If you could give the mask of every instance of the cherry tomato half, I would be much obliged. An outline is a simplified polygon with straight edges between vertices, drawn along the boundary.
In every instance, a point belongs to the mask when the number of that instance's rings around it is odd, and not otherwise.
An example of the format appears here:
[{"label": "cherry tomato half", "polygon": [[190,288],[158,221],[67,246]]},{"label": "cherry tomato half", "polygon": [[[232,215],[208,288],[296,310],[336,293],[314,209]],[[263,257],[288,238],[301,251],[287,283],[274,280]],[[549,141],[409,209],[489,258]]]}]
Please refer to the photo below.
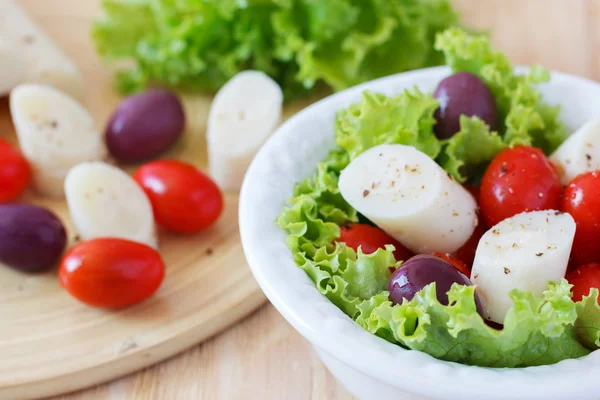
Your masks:
[{"label": "cherry tomato half", "polygon": [[73,296],[84,303],[95,307],[112,308],[119,308],[137,303],[151,296],[160,286],[164,277],[165,266],[158,252],[148,246],[135,242],[121,239],[105,238],[100,238],[78,244],[65,255],[60,265],[59,272],[59,280],[62,286]]},{"label": "cherry tomato half", "polygon": [[151,201],[156,222],[171,231],[181,233],[194,233],[202,230],[213,224],[221,215],[223,208],[223,196],[217,185],[206,175],[193,166],[179,161],[165,160],[160,160],[145,164],[136,171],[133,177],[144,190]]},{"label": "cherry tomato half", "polygon": [[21,196],[29,184],[31,177],[31,172],[30,167],[26,159],[22,156],[18,150],[5,140],[0,139],[0,203],[6,203],[14,201]]},{"label": "cherry tomato half", "polygon": [[471,272],[471,268],[466,265],[465,263],[455,256],[451,254],[447,253],[441,253],[437,252],[432,254],[433,255],[446,261],[452,265],[456,269],[460,272],[464,274],[465,276],[470,277]]},{"label": "cherry tomato half", "polygon": [[356,224],[347,224],[342,226],[339,241],[343,243],[357,251],[360,246],[364,254],[370,254],[376,251],[380,248],[385,248],[385,245],[394,245],[395,249],[394,256],[397,261],[404,261],[410,258],[414,255],[411,251],[407,249],[395,239],[376,226],[358,223]]},{"label": "cherry tomato half", "polygon": [[493,226],[505,219],[523,212],[559,208],[562,189],[558,175],[555,169],[540,149],[529,147],[520,146],[510,149],[504,150],[494,158],[488,167],[483,177],[480,192],[480,205],[483,217],[489,226]]},{"label": "cherry tomato half", "polygon": [[[588,296],[591,288],[596,288],[600,289],[600,263],[591,263],[578,267],[578,268],[567,273],[566,278],[572,286],[573,301],[578,302],[585,296]],[[600,297],[599,302],[600,304]]]},{"label": "cherry tomato half", "polygon": [[576,231],[571,254],[571,258],[575,266],[595,262],[600,262],[600,246],[598,242],[600,235],[600,171],[586,173],[581,175],[571,181],[566,187],[562,202],[562,210],[569,213],[576,222]]}]

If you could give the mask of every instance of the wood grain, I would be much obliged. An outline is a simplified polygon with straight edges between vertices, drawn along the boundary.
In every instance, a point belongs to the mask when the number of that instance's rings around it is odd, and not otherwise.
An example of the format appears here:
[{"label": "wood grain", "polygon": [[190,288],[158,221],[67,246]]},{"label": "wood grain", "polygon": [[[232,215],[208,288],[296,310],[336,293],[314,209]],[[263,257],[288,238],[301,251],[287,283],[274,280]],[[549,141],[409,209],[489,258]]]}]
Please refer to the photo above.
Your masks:
[{"label": "wood grain", "polygon": [[[168,361],[122,379],[84,391],[53,399],[58,400],[108,399],[112,400],[133,399],[277,399],[329,399],[344,400],[352,398],[324,368],[305,341],[287,324],[271,306],[267,305],[241,323],[217,337]],[[538,63],[550,68],[600,80],[600,57],[598,51],[600,44],[600,0],[454,0],[468,25],[489,29],[497,47],[508,54],[516,64]],[[45,9],[46,13],[61,14],[50,6],[40,6],[41,0],[21,0],[31,10],[36,8]],[[69,12],[74,13],[76,8],[93,8],[90,4],[96,0],[81,0]],[[58,0],[43,0],[49,4],[58,4]]]}]

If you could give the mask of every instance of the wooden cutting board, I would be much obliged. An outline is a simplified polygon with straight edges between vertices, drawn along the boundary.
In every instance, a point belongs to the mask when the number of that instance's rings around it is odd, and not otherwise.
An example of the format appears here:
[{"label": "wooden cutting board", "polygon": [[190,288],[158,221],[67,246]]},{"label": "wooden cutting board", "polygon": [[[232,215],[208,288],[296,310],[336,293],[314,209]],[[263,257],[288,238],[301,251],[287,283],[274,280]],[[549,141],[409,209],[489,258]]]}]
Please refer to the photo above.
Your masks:
[{"label": "wooden cutting board", "polygon": [[[58,284],[56,269],[43,274],[24,274],[0,266],[0,399],[18,399],[47,396],[71,391],[115,378],[158,362],[208,338],[244,317],[261,305],[265,299],[247,267],[239,238],[237,218],[238,195],[227,194],[224,214],[216,225],[201,234],[190,236],[177,236],[160,231],[161,253],[167,265],[167,274],[162,286],[155,296],[141,304],[116,312],[90,308],[71,298]],[[111,86],[111,73],[96,56],[90,38],[90,22],[99,12],[99,0],[20,0],[21,4],[79,66],[85,78],[86,86],[85,106],[91,111],[100,130],[121,99]],[[205,124],[211,97],[195,95],[183,95],[189,125],[184,138],[165,157],[182,159],[202,167],[206,166]],[[56,212],[67,225],[71,244],[75,235],[65,201],[45,199],[30,192],[22,201],[47,206]],[[6,99],[0,101],[0,136],[16,142]],[[296,104],[285,111],[289,115],[305,104]]]}]

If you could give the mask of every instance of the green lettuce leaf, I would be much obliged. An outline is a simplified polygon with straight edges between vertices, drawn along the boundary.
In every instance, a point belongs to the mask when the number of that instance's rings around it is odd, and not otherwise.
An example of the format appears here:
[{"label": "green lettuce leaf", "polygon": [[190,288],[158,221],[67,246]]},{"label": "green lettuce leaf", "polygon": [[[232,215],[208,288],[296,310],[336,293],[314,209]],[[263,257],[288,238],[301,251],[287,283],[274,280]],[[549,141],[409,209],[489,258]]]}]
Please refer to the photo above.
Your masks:
[{"label": "green lettuce leaf", "polygon": [[363,93],[362,101],[338,112],[336,119],[336,143],[347,152],[351,160],[369,148],[382,144],[400,144],[411,145],[435,159],[439,153],[442,146],[432,131],[435,121],[433,114],[438,106],[438,101],[429,94],[423,94],[416,88],[412,91],[407,90],[396,97],[391,97],[367,91]]},{"label": "green lettuce leaf", "polygon": [[93,24],[92,34],[98,53],[108,61],[132,65],[117,72],[117,86],[125,92],[137,91],[154,84],[190,90],[215,90],[242,69],[256,69],[264,71],[279,82],[287,95],[297,94],[322,82],[337,90],[386,75],[412,69],[441,64],[444,58],[433,47],[436,33],[457,23],[458,17],[449,0],[364,0],[145,0],[102,0],[103,15]]},{"label": "green lettuce leaf", "polygon": [[577,308],[578,320],[576,321],[575,328],[576,334],[580,341],[587,347],[591,349],[596,349],[600,347],[600,306],[598,303],[599,292],[597,288],[593,288],[588,296],[585,296],[581,301],[577,303]]},{"label": "green lettuce leaf", "polygon": [[358,221],[357,212],[342,197],[338,188],[338,181],[340,172],[349,162],[347,154],[340,149],[335,149],[329,153],[328,157],[317,166],[317,171],[311,179],[306,179],[295,186],[294,195],[289,199],[290,206],[286,207],[277,220],[278,225],[288,232],[287,243],[294,253],[305,252],[313,256],[320,247],[332,248],[334,239],[339,237],[340,230],[339,225],[348,222],[354,222]]},{"label": "green lettuce leaf", "polygon": [[476,133],[471,133],[471,139],[476,135],[479,140],[466,140],[465,130],[470,130],[475,127],[462,125],[467,120],[461,120],[461,131],[462,135],[456,135],[448,140],[440,158],[451,174],[460,181],[465,181],[470,171],[483,157],[473,160],[471,155],[486,154],[485,161],[489,161],[502,149],[519,145],[533,145],[540,148],[547,154],[553,152],[566,138],[569,132],[559,118],[559,108],[544,104],[541,95],[535,86],[549,80],[549,72],[538,66],[533,66],[527,75],[516,75],[513,66],[505,55],[493,49],[488,38],[482,35],[471,35],[460,29],[452,28],[441,33],[436,37],[435,48],[443,52],[447,63],[454,72],[466,71],[478,75],[492,91],[497,105],[502,126],[499,133],[502,140],[501,145],[497,137],[486,138],[483,128],[479,126]]},{"label": "green lettuce leaf", "polygon": [[467,166],[473,169],[490,161],[494,156],[507,147],[502,138],[497,132],[490,132],[489,126],[477,117],[467,117],[462,115],[460,119],[460,131],[454,135],[451,139],[445,141],[445,148],[438,160],[439,164],[449,173],[459,181],[464,182],[467,178],[462,174]]},{"label": "green lettuce leaf", "polygon": [[357,306],[361,301],[369,299],[386,288],[391,274],[390,267],[398,267],[392,253],[395,247],[389,245],[385,249],[380,249],[371,254],[364,254],[359,250],[358,254],[352,249],[338,242],[331,251],[324,247],[317,250],[312,257],[305,253],[297,253],[295,259],[298,266],[305,271],[314,282],[319,291],[351,317],[355,317],[358,312]]},{"label": "green lettuce leaf", "polygon": [[590,352],[576,340],[573,326],[577,317],[575,305],[571,300],[570,285],[564,280],[559,284],[551,284],[541,299],[536,298],[529,292],[525,293],[514,290],[510,294],[515,306],[506,315],[503,331],[488,327],[476,311],[474,299],[475,287],[454,284],[448,294],[450,304],[446,307],[437,301],[434,283],[426,287],[411,300],[398,305],[392,305],[385,292],[357,305],[359,312],[356,321],[367,330],[393,342],[400,344],[410,349],[423,351],[439,359],[487,367],[519,367],[552,364],[568,358],[578,358]]}]

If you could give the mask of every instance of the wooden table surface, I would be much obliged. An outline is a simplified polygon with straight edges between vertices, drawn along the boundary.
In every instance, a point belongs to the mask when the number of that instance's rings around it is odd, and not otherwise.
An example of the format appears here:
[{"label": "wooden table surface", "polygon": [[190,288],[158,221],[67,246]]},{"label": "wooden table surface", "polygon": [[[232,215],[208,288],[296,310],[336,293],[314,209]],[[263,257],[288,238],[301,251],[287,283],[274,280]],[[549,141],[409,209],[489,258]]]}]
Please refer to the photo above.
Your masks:
[{"label": "wooden table surface", "polygon": [[[348,399],[352,398],[325,368],[307,343],[286,322],[271,305],[266,305],[244,321],[218,336],[168,361],[119,380],[80,392],[54,398],[62,400],[105,399],[115,400],[136,399],[175,399],[180,400],[195,399]],[[465,22],[470,25],[490,29],[497,48],[507,53],[516,64],[539,63],[549,68],[600,80],[600,23],[600,0],[455,0],[456,5],[463,13]]]}]

